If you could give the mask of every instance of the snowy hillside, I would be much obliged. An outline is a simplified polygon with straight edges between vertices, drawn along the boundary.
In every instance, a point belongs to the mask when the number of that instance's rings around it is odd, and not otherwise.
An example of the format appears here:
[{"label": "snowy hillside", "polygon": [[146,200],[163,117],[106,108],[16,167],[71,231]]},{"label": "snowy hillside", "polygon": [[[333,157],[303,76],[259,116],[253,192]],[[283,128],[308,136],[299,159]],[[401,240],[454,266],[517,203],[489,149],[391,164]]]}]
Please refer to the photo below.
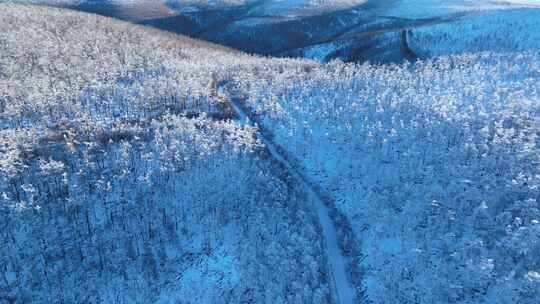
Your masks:
[{"label": "snowy hillside", "polygon": [[[405,59],[428,58],[432,55],[444,54],[443,48],[457,48],[449,53],[463,52],[478,50],[473,39],[488,39],[482,50],[497,51],[498,35],[503,32],[512,31],[515,22],[520,26],[531,26],[531,33],[539,32],[536,21],[538,16],[525,14],[520,17],[526,18],[510,21],[505,13],[514,10],[534,11],[540,9],[540,2],[535,0],[498,1],[490,0],[477,1],[463,0],[434,1],[430,0],[365,1],[361,0],[325,1],[229,0],[220,1],[176,0],[160,1],[146,0],[84,1],[75,0],[72,4],[63,0],[59,4],[79,10],[102,14],[213,42],[251,53],[284,57],[296,57],[309,58],[324,62],[334,59],[359,62],[399,63]],[[402,52],[403,40],[402,31],[422,31],[416,45],[418,54]],[[482,33],[472,30],[459,41],[460,37],[448,39],[447,35],[469,30],[472,25],[483,27]],[[516,40],[522,39],[518,30]],[[19,0],[15,2],[28,2],[33,0]],[[502,24],[496,25],[500,18]],[[525,39],[533,41],[534,37]],[[40,3],[48,2],[36,0]]]},{"label": "snowy hillside", "polygon": [[294,16],[318,13],[351,8],[363,4],[367,0],[261,0],[219,0],[211,1],[189,0],[164,0],[169,4],[183,11],[212,9],[219,8],[224,8],[236,6],[251,6],[255,5],[257,7],[252,11],[256,14],[278,16]]},{"label": "snowy hillside", "polygon": [[[141,1],[77,2],[73,8],[101,13],[117,19],[51,7],[0,3],[0,299],[0,303],[238,303],[509,304],[537,304],[540,297],[540,48],[540,14],[535,1],[189,1]],[[286,59],[249,55],[225,46],[234,46],[254,53],[313,58]],[[183,33],[224,44],[219,45],[175,34]]]},{"label": "snowy hillside", "polygon": [[324,303],[330,301],[331,293],[318,223],[301,190],[285,182],[279,168],[259,156],[262,146],[255,136],[256,129],[232,121],[233,115],[211,90],[213,83],[242,64],[249,64],[250,57],[220,47],[106,18],[61,10],[0,4],[0,172],[0,302],[33,303],[177,303],[226,303],[251,302]]},{"label": "snowy hillside", "polygon": [[525,8],[540,8],[540,1],[536,0],[511,0],[507,1],[487,0],[398,0],[393,3],[392,8],[388,10],[387,15],[406,18],[427,18],[452,14],[457,14],[471,12]]},{"label": "snowy hillside", "polygon": [[[211,1],[189,0],[167,0],[165,1],[181,10],[187,10],[199,9],[199,10],[251,5],[257,4],[256,13],[268,15],[297,16],[303,13],[318,13],[344,9],[354,8],[366,3],[373,5],[369,2],[387,2],[387,6],[391,8],[388,11],[390,15],[412,18],[426,18],[432,16],[468,11],[489,10],[530,7],[540,7],[540,1],[536,0],[511,0],[507,1],[487,0],[399,0],[393,1],[381,0],[337,0],[333,1],[325,0],[292,0],[288,1],[282,0],[219,0]],[[131,0],[115,0],[115,2],[125,3]]]},{"label": "snowy hillside", "polygon": [[413,64],[373,66],[366,64],[359,66],[334,63],[303,72],[280,72],[272,68],[257,82],[241,79],[236,80],[236,92],[244,97],[259,124],[272,132],[276,142],[297,161],[297,166],[320,185],[350,222],[356,237],[361,240],[366,271],[362,279],[372,303],[536,303],[540,295],[540,260],[538,256],[540,232],[540,206],[538,198],[540,186],[540,95],[540,59],[538,54],[516,53],[501,55],[482,53],[450,57]]},{"label": "snowy hillside", "polygon": [[494,51],[498,52],[521,51],[529,51],[538,52],[540,48],[540,9],[518,9],[512,10],[486,12],[475,16],[462,18],[450,23],[446,23],[415,29],[410,36],[410,46],[423,57],[430,57],[468,52]]}]

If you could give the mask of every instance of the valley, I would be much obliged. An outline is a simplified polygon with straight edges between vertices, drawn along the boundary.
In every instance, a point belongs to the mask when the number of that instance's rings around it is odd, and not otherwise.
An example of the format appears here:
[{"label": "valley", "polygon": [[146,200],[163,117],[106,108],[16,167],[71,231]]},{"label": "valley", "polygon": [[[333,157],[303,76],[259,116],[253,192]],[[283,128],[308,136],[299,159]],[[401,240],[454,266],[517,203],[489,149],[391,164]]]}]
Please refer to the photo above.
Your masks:
[{"label": "valley", "polygon": [[0,3],[0,303],[375,303],[379,304],[454,303],[535,304],[540,294],[540,157],[540,10],[536,1],[314,1],[99,1],[69,0],[53,2],[31,0]]}]

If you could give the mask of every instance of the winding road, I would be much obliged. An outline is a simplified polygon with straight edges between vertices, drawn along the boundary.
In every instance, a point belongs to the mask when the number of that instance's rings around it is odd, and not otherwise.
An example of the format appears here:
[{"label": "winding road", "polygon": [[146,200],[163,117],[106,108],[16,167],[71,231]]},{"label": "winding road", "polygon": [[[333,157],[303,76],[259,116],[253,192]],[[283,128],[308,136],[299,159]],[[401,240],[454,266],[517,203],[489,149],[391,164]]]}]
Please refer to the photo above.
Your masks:
[{"label": "winding road", "polygon": [[[330,215],[330,211],[319,191],[314,188],[306,176],[297,170],[294,165],[290,162],[276,143],[271,140],[261,128],[262,126],[258,125],[259,130],[258,137],[264,144],[266,149],[273,161],[281,165],[300,187],[304,190],[308,197],[308,201],[312,202],[317,214],[322,230],[322,234],[326,248],[326,252],[331,281],[336,304],[351,304],[356,303],[356,293],[348,278],[348,275],[346,259],[339,247],[336,227]],[[243,100],[236,97],[230,97],[223,86],[219,86],[217,96],[229,104],[237,115],[240,125],[253,125],[254,120],[250,112],[245,109]]]},{"label": "winding road", "polygon": [[[398,48],[404,58],[412,61],[418,57],[410,47],[408,41],[408,35],[412,29],[452,21],[463,16],[457,15],[425,19],[408,19],[384,16],[384,12],[396,2],[396,0],[368,0],[364,4],[354,8],[346,18],[339,18],[340,14],[332,17],[330,25],[337,24],[334,32],[312,36],[305,41],[294,44],[284,44],[284,48],[271,53],[278,56],[282,53],[320,45],[353,41],[365,41],[389,33],[400,33],[400,42]],[[328,196],[323,194],[310,179],[297,168],[281,147],[270,138],[271,130],[264,130],[260,124],[258,137],[264,144],[267,152],[273,162],[280,165],[301,189],[306,193],[308,201],[312,203],[320,224],[325,246],[331,289],[335,303],[344,304],[359,303],[362,296],[356,293],[356,288],[349,278],[348,260],[340,248],[336,219],[331,217],[331,210],[326,204]],[[209,22],[203,27],[198,19],[187,16],[167,6],[165,2],[157,0],[139,0],[124,3],[118,2],[105,3],[93,1],[71,8],[100,14],[137,23],[148,25],[182,34],[189,34],[196,37],[224,32],[224,29],[247,17],[259,7],[269,0],[254,1],[251,5],[245,7],[236,14],[228,14],[215,22]],[[256,121],[256,117],[245,108],[243,99],[230,95],[223,84],[214,89],[216,95],[229,105],[238,118],[240,124],[251,125]],[[300,17],[294,22],[284,23],[287,28],[305,24],[309,28],[316,25],[315,20],[319,16]],[[296,40],[295,36],[280,38]],[[343,20],[353,20],[345,25]],[[389,22],[380,22],[382,18]],[[280,36],[279,30],[274,36]]]}]

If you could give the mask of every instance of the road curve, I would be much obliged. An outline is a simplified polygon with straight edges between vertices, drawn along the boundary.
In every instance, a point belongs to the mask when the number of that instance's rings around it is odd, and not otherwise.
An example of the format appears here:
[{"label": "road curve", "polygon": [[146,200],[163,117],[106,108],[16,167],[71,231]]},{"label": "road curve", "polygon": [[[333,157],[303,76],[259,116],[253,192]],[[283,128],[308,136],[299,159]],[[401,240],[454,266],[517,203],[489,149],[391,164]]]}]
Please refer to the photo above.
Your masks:
[{"label": "road curve", "polygon": [[[273,160],[283,166],[294,180],[305,190],[309,200],[314,203],[314,207],[317,213],[326,247],[326,251],[330,272],[329,276],[332,278],[333,292],[335,299],[335,303],[344,304],[351,304],[356,303],[356,293],[348,278],[347,271],[346,260],[339,247],[336,228],[330,216],[330,212],[319,192],[315,190],[307,178],[292,165],[274,142],[265,135],[265,132],[259,132],[258,135],[260,140],[264,143],[265,147]],[[237,98],[228,96],[224,91],[222,86],[218,88],[218,96],[229,103],[238,117],[240,124],[245,125],[250,125],[254,122],[250,117],[250,113],[244,109],[242,100]]]}]

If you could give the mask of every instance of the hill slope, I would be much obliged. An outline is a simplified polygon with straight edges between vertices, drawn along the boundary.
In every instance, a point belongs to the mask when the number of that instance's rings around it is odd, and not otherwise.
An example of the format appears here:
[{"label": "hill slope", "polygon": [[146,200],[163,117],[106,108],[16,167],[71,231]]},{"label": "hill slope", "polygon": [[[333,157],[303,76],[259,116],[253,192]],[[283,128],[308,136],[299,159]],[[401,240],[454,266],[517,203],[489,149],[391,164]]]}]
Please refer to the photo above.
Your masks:
[{"label": "hill slope", "polygon": [[221,47],[99,16],[41,7],[0,4],[0,214],[0,302],[71,303],[78,302],[101,303],[215,303],[252,302],[325,303],[331,300],[323,243],[319,236],[319,225],[301,190],[289,183],[274,165],[260,156],[261,145],[255,136],[256,129],[230,121],[231,114],[211,90],[217,80],[234,71],[240,60],[249,62],[250,57]]},{"label": "hill slope", "polygon": [[472,31],[471,36],[479,34],[469,26],[462,24],[476,24],[482,27],[488,25],[481,38],[487,40],[483,50],[495,51],[499,42],[494,36],[503,32],[511,32],[514,27],[530,27],[538,18],[538,14],[530,16],[524,15],[509,22],[504,20],[496,27],[489,26],[505,18],[505,11],[520,9],[533,12],[540,7],[540,1],[476,1],[462,0],[440,1],[410,1],[404,0],[364,1],[184,1],[80,1],[74,8],[98,13],[145,24],[240,49],[251,53],[287,57],[306,57],[326,62],[337,58],[346,61],[362,62],[367,61],[387,63],[400,62],[411,57],[402,51],[402,30],[417,31],[421,37],[427,31],[429,36],[425,38],[417,57],[426,58],[435,52],[422,51],[426,48],[455,48],[457,43],[465,51],[476,51],[475,42],[464,37],[455,37],[450,41],[445,41],[449,32],[460,33]]},{"label": "hill slope", "polygon": [[[358,295],[366,294],[372,303],[535,303],[540,296],[540,261],[538,256],[540,231],[540,142],[539,123],[540,61],[538,51],[510,43],[496,53],[484,52],[449,56],[412,63],[382,65],[333,63],[323,65],[307,60],[261,58],[101,17],[52,9],[2,5],[0,79],[0,123],[3,141],[0,156],[1,243],[0,297],[25,301],[152,302],[230,302],[329,303],[335,298],[319,226],[310,201],[285,165],[276,165],[270,154],[279,154],[331,211],[332,220],[338,223],[338,243],[347,260],[347,269]],[[223,94],[231,97],[259,127],[237,122]],[[420,43],[430,35],[411,33],[411,47],[421,47],[437,56],[436,50]],[[260,130],[276,152],[261,147]],[[487,35],[472,22],[480,38]],[[459,19],[465,28],[474,19]],[[510,12],[519,18],[522,11]]]}]

